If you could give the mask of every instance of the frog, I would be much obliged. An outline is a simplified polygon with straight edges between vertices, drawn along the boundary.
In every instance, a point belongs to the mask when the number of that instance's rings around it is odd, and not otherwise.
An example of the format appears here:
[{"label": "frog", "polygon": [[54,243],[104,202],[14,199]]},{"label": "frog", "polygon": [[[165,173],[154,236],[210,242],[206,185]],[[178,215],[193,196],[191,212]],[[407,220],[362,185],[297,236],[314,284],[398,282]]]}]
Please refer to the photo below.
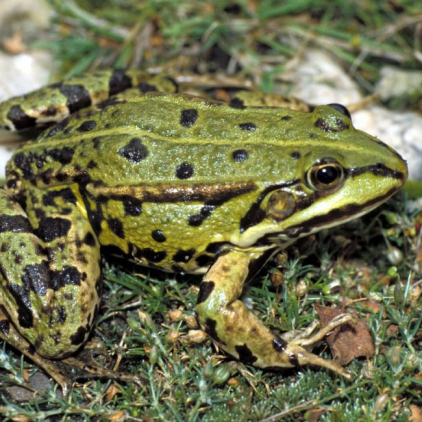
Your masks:
[{"label": "frog", "polygon": [[88,340],[101,303],[102,253],[110,246],[142,266],[177,274],[202,275],[195,311],[200,326],[217,346],[240,361],[260,368],[281,369],[311,365],[328,369],[348,379],[354,378],[347,369],[312,352],[311,347],[333,329],[351,321],[351,314],[344,313],[310,336],[285,339],[268,328],[241,299],[246,286],[269,260],[301,238],[359,217],[379,206],[399,190],[407,178],[407,163],[396,151],[373,136],[354,128],[349,111],[341,104],[309,106],[301,101],[237,92],[226,102],[186,93],[173,77],[136,70],[107,69],[89,72],[6,101],[0,105],[0,126],[11,131],[44,127],[38,137],[19,147],[7,164],[5,185],[0,189],[0,337],[40,365],[65,389],[69,379],[58,369],[61,363],[81,349]]}]

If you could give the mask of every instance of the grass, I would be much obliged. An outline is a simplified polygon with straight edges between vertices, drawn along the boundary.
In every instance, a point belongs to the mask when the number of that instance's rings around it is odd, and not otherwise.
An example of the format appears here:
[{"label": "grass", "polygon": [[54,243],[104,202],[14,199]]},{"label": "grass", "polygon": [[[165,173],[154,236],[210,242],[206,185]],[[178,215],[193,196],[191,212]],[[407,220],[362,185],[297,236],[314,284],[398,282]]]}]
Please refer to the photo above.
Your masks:
[{"label": "grass", "polygon": [[[62,398],[54,384],[29,402],[14,401],[6,391],[37,370],[6,346],[0,360],[2,389],[0,410],[5,420],[26,420],[17,418],[87,421],[94,417],[112,420],[110,415],[122,416],[124,420],[230,421],[249,420],[253,421],[296,420],[298,416],[311,419],[318,411],[319,421],[380,420],[408,421],[411,414],[411,406],[420,405],[422,392],[421,297],[414,297],[416,286],[414,250],[419,237],[415,232],[414,219],[403,211],[403,198],[398,197],[362,220],[325,233],[291,250],[286,263],[282,285],[278,287],[271,282],[270,273],[276,269],[271,263],[248,289],[248,295],[261,319],[275,330],[303,329],[316,318],[314,304],[324,304],[332,307],[341,304],[341,293],[333,282],[338,281],[351,304],[349,308],[356,309],[362,319],[367,319],[376,344],[376,355],[369,360],[355,359],[348,367],[357,378],[351,383],[325,370],[310,368],[280,372],[259,370],[253,367],[234,364],[233,360],[217,352],[208,340],[196,345],[190,332],[199,279],[191,276],[179,281],[162,273],[137,268],[121,270],[122,260],[106,264],[104,301],[95,335],[101,339],[114,362],[121,355],[120,370],[141,374],[146,381],[142,387],[129,383],[89,381],[76,386],[69,397]],[[399,225],[390,225],[386,217],[393,215],[399,220]],[[398,259],[391,251],[398,247],[405,253]],[[298,282],[306,284],[306,296],[297,289]],[[316,352],[330,359],[330,353],[318,348]]]},{"label": "grass", "polygon": [[339,59],[365,90],[370,92],[373,84],[377,81],[380,64],[387,63],[418,69],[419,63],[414,54],[419,48],[414,26],[421,20],[422,7],[409,0],[390,2],[340,1],[321,0],[317,2],[308,0],[279,2],[274,0],[254,1],[239,0],[191,1],[153,0],[136,2],[132,0],[82,1],[49,0],[57,12],[54,19],[56,32],[35,42],[33,45],[51,49],[60,65],[62,76],[75,74],[94,66],[159,67],[174,72],[193,69],[202,73],[222,70],[230,74],[242,72],[250,77],[264,89],[271,89],[276,80],[282,77],[282,71],[288,62],[307,48],[315,46],[329,51]]},{"label": "grass", "polygon": [[[290,249],[279,285],[274,283],[275,263],[269,263],[247,290],[255,311],[266,324],[276,331],[306,328],[316,317],[314,304],[341,307],[344,294],[350,306],[368,323],[375,341],[376,353],[370,360],[356,359],[348,366],[357,378],[350,383],[324,370],[312,368],[281,372],[260,370],[250,366],[236,365],[232,359],[217,351],[208,340],[197,343],[202,337],[195,329],[193,314],[200,278],[188,277],[182,279],[130,265],[114,258],[105,261],[105,289],[98,325],[93,335],[105,345],[108,360],[120,363],[119,370],[140,374],[146,381],[142,386],[114,381],[88,381],[75,386],[68,397],[63,398],[55,384],[46,387],[29,401],[20,401],[13,390],[38,369],[5,344],[0,355],[0,412],[3,420],[70,420],[75,421],[102,420],[247,421],[295,421],[299,419],[325,421],[408,421],[417,406],[422,407],[422,363],[420,231],[421,219],[419,211],[409,212],[404,196],[399,196],[365,218],[299,243]],[[267,92],[281,81],[284,67],[306,48],[317,46],[333,53],[369,94],[383,62],[416,69],[414,30],[421,17],[422,7],[411,1],[378,2],[340,1],[196,1],[71,1],[50,0],[55,11],[53,31],[32,42],[32,46],[53,50],[63,76],[78,73],[89,68],[110,66],[162,68],[174,71],[219,72],[248,76]],[[330,353],[322,346],[314,352],[331,359]]]}]

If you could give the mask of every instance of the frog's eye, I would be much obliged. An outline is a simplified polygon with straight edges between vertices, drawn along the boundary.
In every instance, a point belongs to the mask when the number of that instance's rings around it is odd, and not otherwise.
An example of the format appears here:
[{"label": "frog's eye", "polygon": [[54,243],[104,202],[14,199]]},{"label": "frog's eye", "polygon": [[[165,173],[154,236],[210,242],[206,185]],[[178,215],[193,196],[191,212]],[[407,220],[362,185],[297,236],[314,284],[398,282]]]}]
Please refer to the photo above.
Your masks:
[{"label": "frog's eye", "polygon": [[333,108],[349,118],[350,119],[351,119],[351,115],[348,109],[344,106],[340,104],[334,103],[330,104],[327,105]]},{"label": "frog's eye", "polygon": [[324,191],[331,190],[338,187],[343,182],[344,178],[344,174],[343,167],[337,162],[331,159],[326,159],[319,162],[312,166],[308,171],[306,177],[307,182],[310,188],[316,191]]}]

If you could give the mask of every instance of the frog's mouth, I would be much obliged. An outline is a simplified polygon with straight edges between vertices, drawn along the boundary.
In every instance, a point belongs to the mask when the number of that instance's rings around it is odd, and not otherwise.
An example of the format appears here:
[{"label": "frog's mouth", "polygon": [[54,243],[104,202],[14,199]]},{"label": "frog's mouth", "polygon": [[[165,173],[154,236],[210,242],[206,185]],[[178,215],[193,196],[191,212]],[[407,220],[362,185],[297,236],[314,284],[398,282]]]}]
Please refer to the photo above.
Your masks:
[{"label": "frog's mouth", "polygon": [[399,180],[401,182],[400,187],[403,185],[407,178],[407,168],[405,172],[391,169],[383,164],[382,163],[378,163],[374,165],[353,168],[347,169],[347,177],[357,177],[361,175],[370,173],[374,176],[383,177]]},{"label": "frog's mouth", "polygon": [[393,188],[385,194],[369,201],[363,204],[351,203],[339,208],[335,208],[323,215],[318,215],[307,220],[297,225],[293,225],[279,233],[273,233],[273,237],[278,235],[283,237],[296,238],[314,233],[324,228],[330,228],[350,221],[360,217],[368,213],[376,208],[396,193],[400,188],[400,186]]}]

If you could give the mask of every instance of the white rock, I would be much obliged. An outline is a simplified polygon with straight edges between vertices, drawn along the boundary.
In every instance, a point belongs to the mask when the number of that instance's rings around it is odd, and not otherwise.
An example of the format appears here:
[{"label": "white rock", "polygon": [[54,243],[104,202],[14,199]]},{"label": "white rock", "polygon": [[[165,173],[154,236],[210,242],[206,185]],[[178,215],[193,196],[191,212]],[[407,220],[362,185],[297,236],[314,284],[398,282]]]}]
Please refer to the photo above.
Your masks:
[{"label": "white rock", "polygon": [[[30,51],[32,52],[13,55],[0,52],[0,101],[34,90],[47,83],[53,68],[51,54],[45,51]],[[49,27],[50,22],[50,9],[45,0],[0,0],[0,33],[3,38],[19,32],[24,37],[30,38],[34,34]],[[5,165],[16,147],[8,142],[13,138],[7,131],[0,131],[0,179],[5,177]]]},{"label": "white rock", "polygon": [[392,66],[385,66],[380,73],[380,80],[376,87],[376,92],[379,93],[383,100],[387,100],[391,98],[402,97],[408,96],[420,93],[422,92],[422,72],[418,71],[403,70]]},{"label": "white rock", "polygon": [[298,97],[311,104],[327,104],[331,103],[352,104],[359,101],[362,97],[356,84],[344,71],[331,55],[321,50],[310,50],[305,52],[295,65],[295,69],[292,69],[294,86],[291,95]]},{"label": "white rock", "polygon": [[[331,55],[323,51],[311,50],[304,53],[302,57],[295,65],[295,69],[292,73],[292,79],[295,84],[291,94],[311,104],[321,104],[338,103],[346,105],[357,103],[362,97],[357,85],[350,76],[346,74],[342,68]],[[390,110],[378,105],[371,105],[353,113],[353,123],[356,128],[367,132],[393,147],[408,161],[410,179],[422,181],[422,144],[419,139],[422,129],[422,116],[416,113]]]}]

